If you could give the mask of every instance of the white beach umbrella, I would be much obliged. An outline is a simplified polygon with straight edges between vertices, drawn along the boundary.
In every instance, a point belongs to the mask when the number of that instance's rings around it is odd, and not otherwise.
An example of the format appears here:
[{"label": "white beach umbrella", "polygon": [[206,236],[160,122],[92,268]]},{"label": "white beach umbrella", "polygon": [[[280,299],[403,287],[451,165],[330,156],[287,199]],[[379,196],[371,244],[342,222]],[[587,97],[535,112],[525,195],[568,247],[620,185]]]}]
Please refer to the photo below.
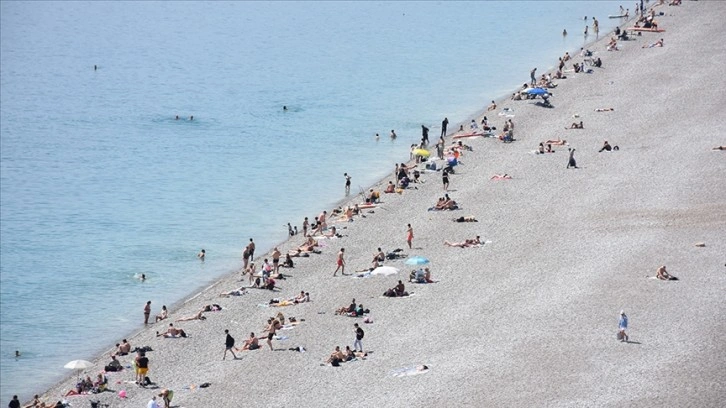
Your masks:
[{"label": "white beach umbrella", "polygon": [[64,365],[64,368],[70,369],[79,371],[78,372],[79,377],[80,379],[80,372],[85,369],[89,368],[93,366],[93,363],[90,362],[86,360],[73,360]]},{"label": "white beach umbrella", "polygon": [[376,268],[369,274],[374,275],[379,275],[388,276],[396,274],[400,271],[396,268],[391,266],[380,266]]},{"label": "white beach umbrella", "polygon": [[64,368],[76,370],[81,370],[92,367],[93,363],[90,362],[85,360],[74,360],[64,365]]}]

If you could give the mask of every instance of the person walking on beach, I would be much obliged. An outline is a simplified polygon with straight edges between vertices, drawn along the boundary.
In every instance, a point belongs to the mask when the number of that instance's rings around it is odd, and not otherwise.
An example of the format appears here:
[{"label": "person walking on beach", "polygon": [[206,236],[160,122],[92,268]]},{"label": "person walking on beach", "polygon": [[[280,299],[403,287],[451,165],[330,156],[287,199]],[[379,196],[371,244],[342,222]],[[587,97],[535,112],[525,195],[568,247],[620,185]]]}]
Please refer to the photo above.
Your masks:
[{"label": "person walking on beach", "polygon": [[448,171],[445,168],[442,172],[442,176],[443,186],[445,191],[448,191],[449,183]]},{"label": "person walking on beach", "polygon": [[234,359],[238,359],[234,352],[235,339],[229,334],[229,330],[225,329],[224,331],[226,335],[225,346],[225,350],[223,358],[224,361],[226,358],[227,351],[228,351],[233,355]]},{"label": "person walking on beach", "polygon": [[536,72],[537,68],[536,67],[530,72],[531,84],[532,86],[536,85]]},{"label": "person walking on beach", "polygon": [[441,124],[441,129],[442,127],[441,133],[441,137],[445,137],[447,132],[447,127],[449,122],[447,117],[445,117]]},{"label": "person walking on beach", "polygon": [[411,225],[412,224],[407,224],[407,243],[409,247],[409,249],[412,249],[412,241],[414,236],[413,233],[413,229]]},{"label": "person walking on beach", "polygon": [[619,329],[618,338],[621,340],[619,341],[628,342],[628,337],[626,333],[626,330],[628,326],[628,318],[626,314],[621,310],[620,314],[619,325]]},{"label": "person walking on beach", "polygon": [[149,299],[146,304],[144,308],[144,324],[147,325],[149,324],[149,319],[151,311],[151,302]]},{"label": "person walking on beach", "polygon": [[570,152],[568,160],[567,169],[572,168],[570,167],[577,169],[576,161],[574,157],[574,154],[575,150],[573,147],[572,149],[568,148],[568,149]]},{"label": "person walking on beach", "polygon": [[346,195],[350,193],[351,179],[351,177],[346,173],[344,173],[345,181],[345,191]]},{"label": "person walking on beach", "polygon": [[429,144],[428,134],[429,132],[429,128],[423,125],[421,125],[422,129],[422,146],[425,146]]},{"label": "person walking on beach", "polygon": [[364,332],[362,328],[359,327],[358,323],[354,324],[356,338],[354,342],[354,351],[358,351],[359,348],[361,352],[363,352],[362,340],[364,336]]},{"label": "person walking on beach", "polygon": [[345,249],[341,248],[337,256],[337,262],[336,260],[337,266],[333,276],[337,276],[338,269],[342,271],[340,272],[344,275],[345,262],[344,259],[344,253]]}]

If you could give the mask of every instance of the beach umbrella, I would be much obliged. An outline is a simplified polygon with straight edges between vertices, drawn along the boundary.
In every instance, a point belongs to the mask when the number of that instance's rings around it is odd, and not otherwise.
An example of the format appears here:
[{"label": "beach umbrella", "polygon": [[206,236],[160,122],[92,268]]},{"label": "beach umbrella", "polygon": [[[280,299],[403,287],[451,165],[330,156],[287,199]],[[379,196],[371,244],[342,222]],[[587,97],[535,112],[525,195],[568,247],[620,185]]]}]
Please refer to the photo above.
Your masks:
[{"label": "beach umbrella", "polygon": [[542,88],[537,87],[535,88],[531,88],[526,91],[528,94],[533,95],[543,95],[548,93],[548,91],[547,90]]},{"label": "beach umbrella", "polygon": [[379,266],[369,273],[372,275],[379,275],[388,276],[396,274],[400,271],[396,268],[391,266]]},{"label": "beach umbrella", "polygon": [[430,152],[424,149],[415,149],[414,151],[413,149],[413,154],[417,156],[428,157],[430,156]]},{"label": "beach umbrella", "polygon": [[424,265],[430,263],[430,262],[427,258],[420,256],[414,256],[409,258],[405,261],[406,266],[407,265]]},{"label": "beach umbrella", "polygon": [[64,368],[75,370],[79,371],[79,377],[80,375],[80,371],[89,368],[93,366],[93,363],[90,362],[85,360],[73,360],[64,365]]}]

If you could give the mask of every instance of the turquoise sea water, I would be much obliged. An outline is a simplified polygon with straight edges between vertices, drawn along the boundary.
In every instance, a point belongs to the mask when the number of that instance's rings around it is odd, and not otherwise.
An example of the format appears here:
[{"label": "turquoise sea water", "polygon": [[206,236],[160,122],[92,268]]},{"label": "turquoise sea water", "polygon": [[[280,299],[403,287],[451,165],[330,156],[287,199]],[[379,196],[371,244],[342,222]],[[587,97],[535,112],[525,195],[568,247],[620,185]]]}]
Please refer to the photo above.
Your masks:
[{"label": "turquoise sea water", "polygon": [[[532,67],[543,73],[566,51],[578,50],[585,42],[583,16],[597,16],[603,35],[618,23],[606,16],[618,13],[619,2],[204,2],[4,2],[0,2],[0,395],[4,404],[16,393],[25,401],[67,374],[62,365],[73,359],[90,359],[142,325],[142,304],[151,298],[155,314],[162,304],[170,305],[239,265],[241,250],[253,236],[261,253],[287,237],[286,222],[300,226],[303,216],[311,217],[343,197],[344,171],[353,176],[353,193],[391,173],[394,163],[408,159],[408,146],[420,139],[420,124],[429,125],[434,139],[444,115],[454,124],[464,121],[495,98],[502,97],[528,79]],[[194,255],[204,247],[208,260],[201,264]],[[393,143],[386,137],[392,128],[400,137]],[[133,277],[142,272],[149,278],[143,283]]]}]

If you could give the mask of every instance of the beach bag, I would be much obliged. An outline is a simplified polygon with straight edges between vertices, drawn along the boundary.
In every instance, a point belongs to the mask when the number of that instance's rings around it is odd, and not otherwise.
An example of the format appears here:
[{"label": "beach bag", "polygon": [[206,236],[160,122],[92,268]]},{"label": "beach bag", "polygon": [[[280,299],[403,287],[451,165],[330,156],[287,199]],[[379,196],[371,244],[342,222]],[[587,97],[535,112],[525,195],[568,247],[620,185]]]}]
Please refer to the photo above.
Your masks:
[{"label": "beach bag", "polygon": [[146,386],[153,384],[153,383],[147,375],[146,377],[145,375],[143,384]]}]

